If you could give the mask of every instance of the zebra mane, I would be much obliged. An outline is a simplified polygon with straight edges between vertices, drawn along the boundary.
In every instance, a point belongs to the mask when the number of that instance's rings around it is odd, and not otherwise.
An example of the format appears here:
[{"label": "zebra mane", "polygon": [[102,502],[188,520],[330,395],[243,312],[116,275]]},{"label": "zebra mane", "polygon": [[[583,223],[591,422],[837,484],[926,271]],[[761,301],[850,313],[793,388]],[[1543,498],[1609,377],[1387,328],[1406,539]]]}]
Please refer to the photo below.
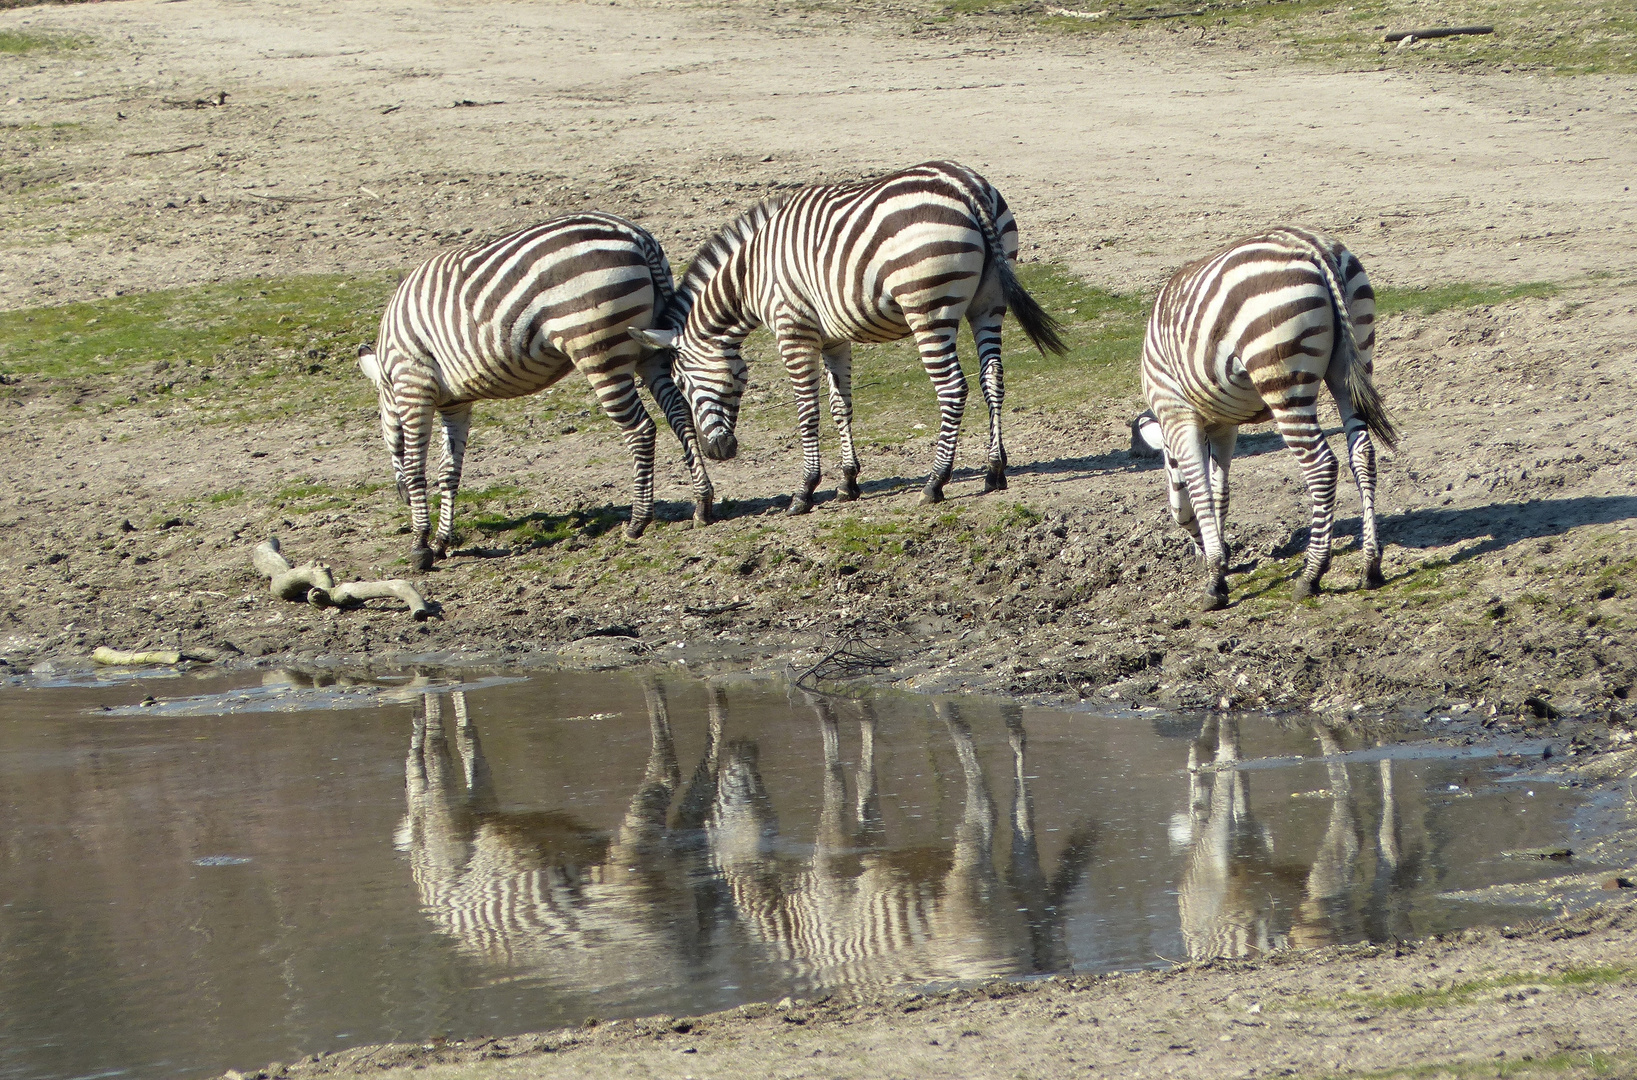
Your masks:
[{"label": "zebra mane", "polygon": [[680,282],[661,322],[664,326],[678,330],[682,329],[695,301],[709,281],[734,253],[743,247],[767,222],[778,208],[790,197],[786,193],[761,200],[713,234],[698,250]]}]

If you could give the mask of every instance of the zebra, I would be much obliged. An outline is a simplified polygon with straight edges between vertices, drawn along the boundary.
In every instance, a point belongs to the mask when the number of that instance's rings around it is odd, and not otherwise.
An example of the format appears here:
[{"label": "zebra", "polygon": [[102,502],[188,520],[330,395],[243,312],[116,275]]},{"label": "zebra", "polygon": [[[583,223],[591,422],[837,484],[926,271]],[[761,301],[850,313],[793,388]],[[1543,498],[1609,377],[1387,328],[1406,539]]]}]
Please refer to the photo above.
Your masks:
[{"label": "zebra", "polygon": [[[358,349],[358,365],[377,388],[383,436],[390,451],[400,496],[411,506],[414,534],[410,566],[424,571],[448,549],[473,402],[535,394],[577,368],[587,377],[605,413],[620,428],[635,463],[635,489],[627,533],[638,538],[653,518],[654,425],[637,394],[638,377],[647,385],[681,443],[695,494],[695,520],[702,525],[710,521],[714,490],[698,454],[687,405],[668,373],[668,356],[642,349],[626,330],[650,327],[675,297],[669,265],[657,241],[642,227],[611,214],[590,212],[561,216],[487,242],[441,253],[417,268],[399,286],[382,317],[378,342]],[[441,503],[437,530],[430,543],[426,465],[434,412],[441,420],[445,456],[437,477]]]},{"label": "zebra", "polygon": [[1001,318],[1010,307],[1036,348],[1063,353],[1060,325],[1020,286],[1012,267],[1019,245],[1014,217],[998,191],[970,168],[942,161],[925,163],[866,183],[816,186],[758,203],[706,241],[684,277],[661,329],[632,329],[633,336],[654,347],[676,349],[675,371],[692,406],[706,455],[716,460],[732,459],[738,449],[734,429],[748,373],[740,352],[744,338],[759,325],[770,325],[796,393],[804,473],[788,513],[807,513],[820,478],[819,389],[821,370],[828,375],[830,411],[841,438],[843,483],[837,501],[857,499],[860,467],[852,436],[851,364],[853,343],[880,343],[913,335],[938,397],[941,419],[934,469],[920,502],[938,503],[950,478],[967,389],[955,346],[960,319],[968,320],[979,355],[981,388],[989,410],[989,449],[985,492],[1006,488],[1006,459],[1001,430],[1004,379],[1001,358]]},{"label": "zebra", "polygon": [[[1350,466],[1361,493],[1365,589],[1383,584],[1374,508],[1375,456],[1372,433],[1390,448],[1396,447],[1397,432],[1371,379],[1375,297],[1360,261],[1339,243],[1301,228],[1281,227],[1234,242],[1213,255],[1180,268],[1158,294],[1144,340],[1141,368],[1144,393],[1162,431],[1173,516],[1191,535],[1207,566],[1205,610],[1223,608],[1228,602],[1223,524],[1228,508],[1228,467],[1240,424],[1273,420],[1300,462],[1313,507],[1306,563],[1293,591],[1298,600],[1313,596],[1328,565],[1338,465],[1316,417],[1318,384],[1322,379],[1337,402],[1348,442]],[[1134,445],[1141,437],[1141,416],[1133,425]]]}]

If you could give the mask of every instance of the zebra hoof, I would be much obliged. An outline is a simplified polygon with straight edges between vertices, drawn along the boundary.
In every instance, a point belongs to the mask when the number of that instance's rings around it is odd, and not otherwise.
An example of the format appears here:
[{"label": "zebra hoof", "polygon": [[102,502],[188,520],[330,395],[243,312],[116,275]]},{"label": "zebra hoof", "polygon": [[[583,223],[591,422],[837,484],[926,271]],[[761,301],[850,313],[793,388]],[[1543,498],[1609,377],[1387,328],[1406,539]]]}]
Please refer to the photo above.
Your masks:
[{"label": "zebra hoof", "polygon": [[704,527],[709,525],[714,521],[713,500],[709,498],[697,500],[696,502],[693,520],[695,527]]},{"label": "zebra hoof", "polygon": [[1362,588],[1367,589],[1375,589],[1381,587],[1386,583],[1379,565],[1371,565],[1366,567],[1362,581]]},{"label": "zebra hoof", "polygon": [[944,496],[943,491],[939,488],[928,486],[923,492],[918,504],[924,506],[937,504],[944,501]]},{"label": "zebra hoof", "polygon": [[989,470],[986,476],[984,491],[985,495],[998,490],[1008,490],[1008,485],[1004,464]]},{"label": "zebra hoof", "polygon": [[1201,603],[1201,610],[1206,612],[1220,610],[1226,608],[1229,602],[1228,588],[1225,581],[1212,581],[1207,587]]},{"label": "zebra hoof", "polygon": [[786,511],[787,516],[797,516],[805,514],[811,510],[813,505],[811,497],[795,496]]},{"label": "zebra hoof", "polygon": [[1313,598],[1319,591],[1318,581],[1309,581],[1306,577],[1297,579],[1293,586],[1293,598],[1298,601],[1303,601]]},{"label": "zebra hoof", "polygon": [[627,523],[625,532],[628,539],[633,540],[641,538],[652,519],[642,520],[633,519]]},{"label": "zebra hoof", "polygon": [[427,572],[432,568],[434,557],[433,551],[425,546],[412,549],[408,560],[410,569],[416,572]]}]

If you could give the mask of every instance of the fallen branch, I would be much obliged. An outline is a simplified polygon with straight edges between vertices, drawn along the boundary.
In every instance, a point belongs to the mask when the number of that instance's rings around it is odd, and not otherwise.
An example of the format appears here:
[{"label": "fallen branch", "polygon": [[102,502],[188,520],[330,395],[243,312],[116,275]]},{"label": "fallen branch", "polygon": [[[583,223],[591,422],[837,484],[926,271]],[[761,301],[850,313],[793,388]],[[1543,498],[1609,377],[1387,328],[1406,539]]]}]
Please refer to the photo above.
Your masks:
[{"label": "fallen branch", "polygon": [[1467,26],[1469,27],[1433,28],[1389,33],[1384,36],[1384,41],[1389,43],[1409,39],[1416,40],[1467,35],[1486,35],[1494,32],[1493,26]]},{"label": "fallen branch", "polygon": [[724,605],[699,607],[688,605],[683,608],[684,614],[701,617],[709,617],[740,610],[749,606],[748,602],[742,601],[735,601]]},{"label": "fallen branch", "polygon": [[880,634],[881,630],[866,623],[845,627],[838,643],[794,679],[794,685],[807,690],[818,690],[818,683],[824,681],[840,681],[859,678],[889,669],[894,661],[894,657],[868,639],[872,636]]},{"label": "fallen branch", "polygon": [[202,147],[206,144],[196,143],[174,148],[170,148],[142,151],[135,151],[128,153],[127,157],[146,157],[179,153]]},{"label": "fallen branch", "polygon": [[92,653],[92,659],[99,664],[114,666],[173,665],[180,663],[184,654],[172,650],[126,651],[117,650],[101,645]]},{"label": "fallen branch", "polygon": [[407,580],[399,579],[335,583],[331,569],[322,564],[310,563],[294,566],[282,554],[275,536],[253,548],[251,560],[257,571],[270,579],[270,591],[281,599],[292,600],[305,599],[316,607],[354,607],[369,599],[398,598],[407,605],[416,621],[424,621],[434,613],[434,609]]}]

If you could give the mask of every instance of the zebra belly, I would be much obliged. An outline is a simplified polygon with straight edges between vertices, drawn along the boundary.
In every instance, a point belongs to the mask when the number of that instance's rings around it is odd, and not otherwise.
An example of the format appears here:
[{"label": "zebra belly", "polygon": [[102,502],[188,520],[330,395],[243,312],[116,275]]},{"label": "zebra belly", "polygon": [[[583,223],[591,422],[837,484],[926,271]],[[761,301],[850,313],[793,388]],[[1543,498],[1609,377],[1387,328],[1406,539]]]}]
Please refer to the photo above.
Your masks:
[{"label": "zebra belly", "polygon": [[466,365],[460,380],[448,388],[452,401],[494,400],[527,396],[551,386],[574,369],[567,355],[551,350],[533,355],[486,359],[480,362]]}]

